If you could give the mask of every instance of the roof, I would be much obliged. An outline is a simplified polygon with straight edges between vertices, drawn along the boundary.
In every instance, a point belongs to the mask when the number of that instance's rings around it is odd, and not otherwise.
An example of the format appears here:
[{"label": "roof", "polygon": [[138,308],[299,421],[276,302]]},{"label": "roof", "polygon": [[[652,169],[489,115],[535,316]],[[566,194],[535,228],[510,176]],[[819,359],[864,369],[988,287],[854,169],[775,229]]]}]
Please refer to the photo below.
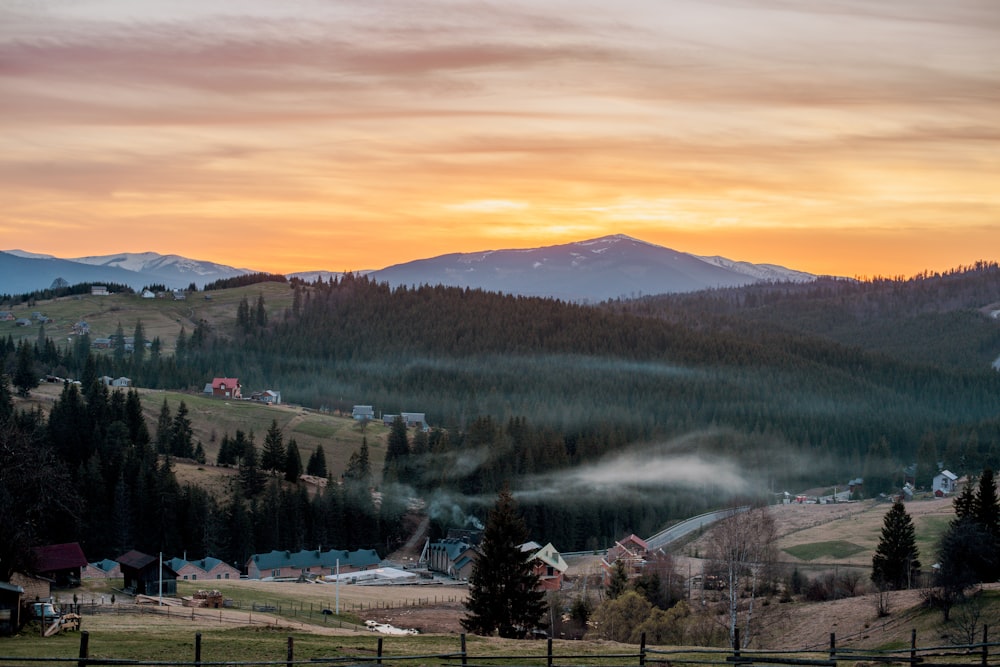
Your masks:
[{"label": "roof", "polygon": [[472,545],[464,541],[456,539],[446,539],[431,544],[431,549],[437,551],[444,551],[447,553],[449,560],[455,561],[458,558],[465,552],[473,548]]},{"label": "roof", "polygon": [[223,384],[227,387],[235,387],[240,384],[238,378],[230,378],[221,377],[217,378],[213,378],[212,383],[211,382],[213,388],[220,388]]},{"label": "roof", "polygon": [[109,572],[119,565],[118,561],[107,559],[102,559],[104,560],[93,562],[88,564],[89,566],[100,570],[104,572]]},{"label": "roof", "polygon": [[76,542],[44,546],[35,548],[36,568],[38,572],[53,572],[61,570],[73,569],[87,565],[87,560],[80,545]]},{"label": "roof", "polygon": [[205,557],[205,558],[193,560],[187,560],[180,558],[172,558],[164,563],[176,572],[184,567],[189,565],[202,570],[207,573],[221,564],[233,570],[237,570],[218,558],[212,557]]},{"label": "roof", "polygon": [[532,555],[530,559],[538,559],[559,572],[564,573],[568,570],[568,565],[559,552],[554,547],[550,542],[544,547],[543,547]]},{"label": "roof", "polygon": [[120,556],[116,559],[121,565],[135,569],[142,569],[157,560],[156,557],[134,550]]},{"label": "roof", "polygon": [[632,534],[620,541],[620,544],[624,544],[630,542],[639,546],[645,550],[649,549],[647,542],[640,538],[634,534]]},{"label": "roof", "polygon": [[956,475],[948,470],[942,470],[939,474],[940,476],[944,476],[952,481],[956,481],[958,479],[957,475]]},{"label": "roof", "polygon": [[331,549],[325,552],[318,550],[303,550],[296,552],[274,550],[266,554],[254,554],[247,563],[254,562],[260,571],[285,567],[301,568],[310,567],[335,567],[338,563],[345,567],[365,567],[379,564],[381,560],[375,550],[361,550],[351,551]]},{"label": "roof", "polygon": [[19,594],[23,594],[24,592],[23,588],[20,586],[4,582],[0,582],[0,591],[5,591]]}]

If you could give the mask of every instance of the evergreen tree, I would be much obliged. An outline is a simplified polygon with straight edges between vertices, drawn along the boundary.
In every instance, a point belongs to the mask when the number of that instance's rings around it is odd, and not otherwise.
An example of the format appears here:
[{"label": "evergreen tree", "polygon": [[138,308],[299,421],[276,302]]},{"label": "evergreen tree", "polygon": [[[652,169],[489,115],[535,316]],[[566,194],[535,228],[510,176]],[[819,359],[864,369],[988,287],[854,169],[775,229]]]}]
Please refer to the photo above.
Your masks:
[{"label": "evergreen tree", "polygon": [[302,463],[300,454],[296,440],[292,437],[287,445],[283,470],[285,480],[297,484],[302,473]]},{"label": "evergreen tree", "polygon": [[911,519],[902,502],[896,501],[885,517],[880,540],[873,557],[871,578],[879,587],[897,590],[907,589],[919,585],[920,565],[915,539],[915,530]]},{"label": "evergreen tree", "polygon": [[605,590],[605,594],[608,600],[613,600],[621,596],[628,588],[629,584],[628,573],[622,560],[617,560],[612,567],[608,585]]},{"label": "evergreen tree", "polygon": [[325,458],[325,454],[322,445],[318,445],[310,457],[306,469],[307,474],[318,477],[327,477],[328,473]]},{"label": "evergreen tree", "polygon": [[929,434],[925,434],[918,445],[915,476],[915,484],[916,488],[931,489],[934,477],[938,472],[937,451],[933,435]]},{"label": "evergreen tree", "polygon": [[170,433],[170,441],[169,450],[175,457],[193,458],[194,454],[193,439],[193,432],[191,421],[188,417],[188,410],[184,401],[181,400],[178,407],[171,424]]},{"label": "evergreen tree", "polygon": [[21,340],[18,345],[17,357],[17,361],[13,377],[13,384],[16,389],[19,396],[26,397],[30,395],[30,391],[39,385],[38,374],[34,367],[34,353],[32,347],[25,340]]},{"label": "evergreen tree", "polygon": [[156,432],[156,451],[161,454],[170,452],[171,441],[172,437],[172,421],[171,412],[165,397],[158,418]]},{"label": "evergreen tree", "polygon": [[997,488],[993,469],[987,468],[982,471],[979,479],[973,504],[973,515],[976,522],[980,524],[988,534],[992,535],[1000,549],[1000,504],[998,504]]},{"label": "evergreen tree", "polygon": [[267,431],[261,455],[261,469],[265,471],[274,472],[283,471],[286,463],[286,455],[282,432],[277,423],[276,419],[272,419],[272,424]]},{"label": "evergreen tree", "polygon": [[133,349],[132,358],[133,374],[137,374],[143,363],[145,354],[145,333],[141,320],[137,320],[133,334]]},{"label": "evergreen tree", "polygon": [[461,620],[462,627],[473,633],[488,636],[497,631],[501,637],[512,638],[523,637],[539,626],[546,610],[543,592],[537,590],[538,580],[520,547],[527,539],[527,529],[509,489],[505,487],[500,493],[494,507],[489,514],[478,554],[469,581],[469,593],[465,606],[468,614]]},{"label": "evergreen tree", "polygon": [[386,453],[383,468],[383,480],[402,481],[408,481],[408,463],[410,451],[406,424],[401,416],[396,416],[393,421],[387,441]]},{"label": "evergreen tree", "polygon": [[260,294],[257,300],[255,309],[254,322],[257,327],[263,329],[267,324],[267,316],[265,308],[263,295]]},{"label": "evergreen tree", "polygon": [[362,485],[366,488],[371,485],[372,479],[368,446],[366,437],[363,437],[361,446],[359,450],[351,453],[344,475],[345,480],[356,482]]},{"label": "evergreen tree", "polygon": [[113,349],[114,368],[119,372],[123,370],[123,365],[125,354],[125,338],[123,328],[119,320],[114,336]]}]

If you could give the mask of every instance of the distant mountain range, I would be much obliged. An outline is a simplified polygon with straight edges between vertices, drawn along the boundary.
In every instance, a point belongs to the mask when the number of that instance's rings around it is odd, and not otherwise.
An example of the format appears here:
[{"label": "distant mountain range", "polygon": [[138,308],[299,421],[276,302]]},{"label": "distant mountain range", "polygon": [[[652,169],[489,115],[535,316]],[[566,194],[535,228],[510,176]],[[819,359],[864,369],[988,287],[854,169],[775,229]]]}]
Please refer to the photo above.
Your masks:
[{"label": "distant mountain range", "polygon": [[[808,282],[817,276],[775,265],[735,261],[720,257],[698,257],[619,234],[575,243],[527,249],[492,250],[473,253],[456,253],[394,265],[380,270],[359,272],[392,286],[441,285],[463,287],[517,295],[549,297],[575,302],[596,302],[612,299],[744,285],[764,281]],[[149,284],[163,284],[171,288],[182,288],[194,283],[197,287],[222,279],[260,271],[251,269],[236,268],[212,262],[150,252],[71,258],[60,258],[17,250],[0,251],[0,294],[20,294],[51,288],[59,279],[71,285],[83,282],[125,284],[137,290]],[[288,275],[311,281],[320,275],[326,279],[341,275],[337,272],[315,271]]]}]

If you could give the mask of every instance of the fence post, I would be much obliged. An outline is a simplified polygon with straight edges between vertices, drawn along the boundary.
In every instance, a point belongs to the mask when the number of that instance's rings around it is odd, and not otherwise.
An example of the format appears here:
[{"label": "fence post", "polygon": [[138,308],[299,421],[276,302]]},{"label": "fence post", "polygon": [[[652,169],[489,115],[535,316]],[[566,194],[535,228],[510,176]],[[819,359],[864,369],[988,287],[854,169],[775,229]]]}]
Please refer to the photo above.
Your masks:
[{"label": "fence post", "polygon": [[917,661],[916,642],[916,630],[914,627],[911,631],[911,642],[910,659],[910,663],[911,667],[915,665]]},{"label": "fence post", "polygon": [[646,633],[642,632],[640,638],[639,661],[639,667],[645,667],[646,649]]},{"label": "fence post", "polygon": [[835,633],[831,631],[830,636],[830,646],[829,657],[831,661],[836,661],[836,642]]},{"label": "fence post", "polygon": [[89,631],[82,631],[80,637],[79,658],[78,663],[78,667],[84,667],[88,664],[89,648]]},{"label": "fence post", "polygon": [[377,659],[376,664],[381,667],[382,663],[383,649],[383,638],[379,636],[377,644]]},{"label": "fence post", "polygon": [[196,667],[200,667],[201,663],[201,656],[202,652],[201,649],[202,635],[200,632],[195,634],[195,663]]},{"label": "fence post", "polygon": [[462,633],[460,636],[461,644],[461,663],[463,667],[467,666],[466,638],[466,634]]},{"label": "fence post", "polygon": [[287,646],[286,663],[287,667],[292,667],[294,659],[294,653],[293,649],[294,639],[292,636],[288,636],[287,641]]},{"label": "fence post", "polygon": [[552,667],[553,663],[553,641],[550,636],[547,640],[547,667]]},{"label": "fence post", "polygon": [[988,663],[988,625],[984,624],[983,628],[982,651],[982,655],[981,664],[985,667]]},{"label": "fence post", "polygon": [[740,653],[740,630],[737,626],[734,630],[733,645],[733,658],[734,664],[739,665],[741,656]]}]

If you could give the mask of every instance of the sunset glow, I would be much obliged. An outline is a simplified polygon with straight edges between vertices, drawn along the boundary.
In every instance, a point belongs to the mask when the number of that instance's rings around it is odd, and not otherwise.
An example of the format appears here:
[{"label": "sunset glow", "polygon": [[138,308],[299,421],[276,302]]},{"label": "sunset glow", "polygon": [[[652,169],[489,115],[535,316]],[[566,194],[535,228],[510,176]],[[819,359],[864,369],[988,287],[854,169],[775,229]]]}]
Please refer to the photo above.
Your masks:
[{"label": "sunset glow", "polygon": [[0,3],[0,247],[71,257],[152,250],[264,271],[372,269],[444,253],[549,245],[621,233],[678,250],[846,276],[905,276],[996,259],[1000,245],[1000,9],[993,0],[891,1],[672,0],[481,2],[338,1],[27,0]]}]

